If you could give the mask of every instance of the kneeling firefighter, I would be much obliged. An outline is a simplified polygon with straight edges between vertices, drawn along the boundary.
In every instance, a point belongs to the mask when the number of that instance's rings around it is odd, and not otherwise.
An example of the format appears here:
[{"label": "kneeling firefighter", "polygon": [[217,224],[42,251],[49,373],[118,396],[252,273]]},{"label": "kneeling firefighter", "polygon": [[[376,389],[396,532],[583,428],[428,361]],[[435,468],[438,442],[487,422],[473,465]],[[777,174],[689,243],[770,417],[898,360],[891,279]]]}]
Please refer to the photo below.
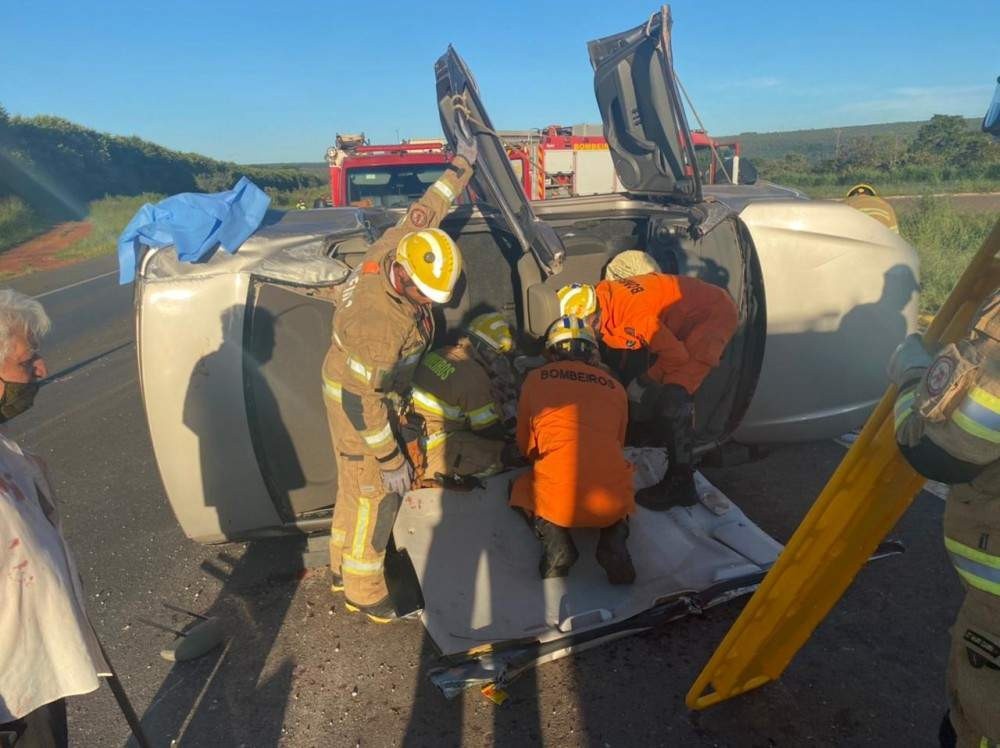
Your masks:
[{"label": "kneeling firefighter", "polygon": [[665,509],[675,505],[692,506],[698,499],[693,477],[694,468],[693,453],[694,409],[693,396],[709,372],[717,365],[738,324],[738,311],[726,290],[698,279],[662,273],[652,273],[602,281],[595,286],[574,284],[559,289],[560,313],[582,315],[597,331],[606,362],[627,383],[631,422],[653,432],[655,443],[668,449],[669,471],[658,484],[639,490],[635,500],[650,509]]},{"label": "kneeling firefighter", "polygon": [[462,259],[457,245],[438,225],[472,176],[476,154],[475,141],[459,142],[458,153],[443,174],[409,210],[399,224],[387,230],[371,247],[336,295],[332,342],[323,364],[324,396],[338,470],[338,486],[331,531],[330,560],[334,591],[344,589],[348,610],[364,612],[372,622],[388,622],[397,618],[384,577],[385,552],[402,496],[411,488],[413,470],[400,446],[397,417],[403,394],[409,390],[412,375],[434,334],[431,305],[448,303],[461,273]]},{"label": "kneeling firefighter", "polygon": [[426,354],[414,374],[410,398],[412,412],[423,422],[423,437],[417,441],[421,448],[415,461],[424,463],[419,471],[424,483],[440,483],[453,488],[470,487],[480,479],[497,473],[516,460],[516,449],[507,443],[503,403],[497,401],[496,372],[512,370],[498,364],[497,358],[508,356],[513,350],[514,342],[509,324],[500,313],[487,313],[476,317],[470,321],[458,343]]},{"label": "kneeling firefighter", "polygon": [[996,291],[978,314],[966,338],[939,350],[933,360],[918,335],[910,335],[897,350],[889,364],[889,376],[900,387],[895,406],[896,440],[905,459],[922,475],[951,486],[944,513],[944,544],[967,593],[951,631],[952,642],[948,673],[949,711],[941,725],[941,745],[1000,746],[1000,502],[1000,290]]},{"label": "kneeling firefighter", "polygon": [[565,577],[579,556],[568,528],[601,528],[596,557],[612,584],[632,584],[636,575],[626,543],[629,532],[627,516],[634,511],[632,467],[623,455],[624,441],[628,420],[628,400],[624,389],[615,378],[600,367],[595,333],[581,318],[564,316],[551,325],[546,341],[547,363],[527,374],[518,403],[517,444],[532,463],[532,468],[513,483],[510,504],[525,513],[543,547],[540,569],[542,578]]}]

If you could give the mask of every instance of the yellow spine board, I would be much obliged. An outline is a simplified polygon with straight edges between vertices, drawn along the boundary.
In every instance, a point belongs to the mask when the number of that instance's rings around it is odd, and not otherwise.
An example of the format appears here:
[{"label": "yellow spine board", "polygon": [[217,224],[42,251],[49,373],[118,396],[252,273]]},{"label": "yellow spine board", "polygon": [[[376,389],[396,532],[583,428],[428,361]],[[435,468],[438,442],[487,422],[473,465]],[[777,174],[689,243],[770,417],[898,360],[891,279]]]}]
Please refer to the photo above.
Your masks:
[{"label": "yellow spine board", "polygon": [[[897,388],[891,386],[776,562],[687,694],[686,705],[693,709],[703,709],[777,679],[845,591],[859,570],[910,504],[925,482],[902,457],[895,442],[893,409]],[[924,335],[925,343],[952,342],[964,336],[974,313],[1000,283],[1000,224],[999,220]]]}]

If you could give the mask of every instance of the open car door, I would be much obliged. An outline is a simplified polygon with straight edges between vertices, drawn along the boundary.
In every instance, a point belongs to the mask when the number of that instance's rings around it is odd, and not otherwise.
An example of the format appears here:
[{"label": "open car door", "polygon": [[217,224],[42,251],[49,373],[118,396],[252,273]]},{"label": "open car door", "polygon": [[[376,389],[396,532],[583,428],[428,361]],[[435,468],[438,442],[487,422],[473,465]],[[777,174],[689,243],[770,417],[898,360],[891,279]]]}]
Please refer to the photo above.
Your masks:
[{"label": "open car door", "polygon": [[604,131],[620,181],[629,192],[669,197],[674,200],[697,202],[701,200],[701,188],[691,135],[679,95],[673,67],[671,44],[671,20],[669,6],[664,6],[645,23],[625,32],[588,42],[588,50],[595,73],[595,93],[604,125]]},{"label": "open car door", "polygon": [[453,47],[449,46],[445,54],[439,58],[435,65],[438,104],[443,130],[451,148],[455,148],[459,129],[475,137],[479,154],[475,170],[474,183],[482,198],[502,215],[524,251],[531,251],[548,274],[559,273],[565,253],[562,241],[552,228],[535,216],[522,187],[513,170],[505,150],[482,104],[476,84],[466,64]]}]

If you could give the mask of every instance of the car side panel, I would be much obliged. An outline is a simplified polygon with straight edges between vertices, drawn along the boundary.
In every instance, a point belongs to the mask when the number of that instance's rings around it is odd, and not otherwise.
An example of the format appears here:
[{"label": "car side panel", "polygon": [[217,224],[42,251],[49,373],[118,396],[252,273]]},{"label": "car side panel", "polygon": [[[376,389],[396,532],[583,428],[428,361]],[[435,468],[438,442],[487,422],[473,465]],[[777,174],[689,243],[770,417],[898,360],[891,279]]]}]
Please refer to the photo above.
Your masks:
[{"label": "car side panel", "polygon": [[739,214],[751,233],[762,267],[767,306],[767,336],[763,364],[757,389],[735,438],[745,443],[795,441],[829,438],[862,425],[886,387],[885,365],[896,345],[916,327],[919,272],[916,251],[903,239],[869,217],[841,203],[830,201],[764,201],[751,203]]},{"label": "car side panel", "polygon": [[145,405],[155,455],[170,504],[186,536],[201,542],[220,542],[255,529],[282,525],[262,477],[251,441],[243,385],[243,331],[249,276],[242,274],[221,274],[197,279],[147,283],[141,286],[138,332],[140,365]]}]

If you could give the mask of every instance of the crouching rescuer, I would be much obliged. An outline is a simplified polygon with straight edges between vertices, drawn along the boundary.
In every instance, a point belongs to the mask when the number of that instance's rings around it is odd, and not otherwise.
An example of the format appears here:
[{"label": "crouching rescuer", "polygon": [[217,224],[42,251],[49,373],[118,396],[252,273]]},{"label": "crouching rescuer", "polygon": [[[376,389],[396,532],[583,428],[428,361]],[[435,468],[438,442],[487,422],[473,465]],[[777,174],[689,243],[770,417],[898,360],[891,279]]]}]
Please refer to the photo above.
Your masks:
[{"label": "crouching rescuer", "polygon": [[944,545],[967,593],[952,628],[947,690],[950,710],[941,724],[941,745],[1000,746],[1000,289],[980,311],[966,338],[931,354],[924,349],[920,335],[910,335],[897,350],[888,366],[891,380],[900,387],[895,406],[896,439],[904,457],[921,475],[952,486],[944,510]]},{"label": "crouching rescuer", "polygon": [[419,471],[425,483],[437,483],[452,488],[472,487],[481,479],[497,473],[517,460],[516,448],[506,441],[507,430],[503,421],[504,403],[498,401],[496,394],[501,389],[494,381],[500,372],[511,371],[510,366],[501,366],[499,360],[513,352],[513,336],[509,325],[500,313],[487,313],[470,320],[457,344],[439,349],[426,354],[414,374],[410,400],[414,421],[422,424],[414,463],[424,462]]},{"label": "crouching rescuer", "polygon": [[636,576],[626,543],[629,533],[628,516],[634,509],[632,466],[624,457],[624,441],[628,418],[628,401],[623,387],[612,375],[598,366],[599,356],[594,332],[581,318],[565,316],[554,322],[546,337],[546,364],[526,375],[518,406],[517,445],[532,463],[531,469],[513,483],[510,504],[524,512],[542,545],[541,578],[565,577],[579,556],[569,528],[601,528],[596,557],[612,584],[630,584]]},{"label": "crouching rescuer", "polygon": [[693,477],[694,395],[710,371],[716,367],[738,324],[738,310],[726,290],[694,278],[661,273],[649,273],[615,280],[603,280],[595,286],[576,283],[558,290],[561,313],[582,316],[596,329],[606,361],[627,386],[632,424],[652,433],[652,443],[667,449],[670,466],[663,480],[636,493],[637,502],[651,509],[693,505],[698,499]]},{"label": "crouching rescuer", "polygon": [[435,333],[430,306],[449,302],[463,266],[459,249],[445,232],[437,228],[455,198],[463,191],[471,178],[476,154],[474,141],[458,145],[458,153],[442,175],[408,211],[401,222],[384,233],[340,288],[335,301],[332,342],[323,364],[324,396],[338,470],[338,487],[331,530],[330,559],[334,591],[344,589],[348,610],[364,612],[372,622],[389,622],[396,618],[384,577],[384,556],[402,496],[410,489],[414,472],[399,442],[398,419],[403,394],[409,389],[414,371]]}]

